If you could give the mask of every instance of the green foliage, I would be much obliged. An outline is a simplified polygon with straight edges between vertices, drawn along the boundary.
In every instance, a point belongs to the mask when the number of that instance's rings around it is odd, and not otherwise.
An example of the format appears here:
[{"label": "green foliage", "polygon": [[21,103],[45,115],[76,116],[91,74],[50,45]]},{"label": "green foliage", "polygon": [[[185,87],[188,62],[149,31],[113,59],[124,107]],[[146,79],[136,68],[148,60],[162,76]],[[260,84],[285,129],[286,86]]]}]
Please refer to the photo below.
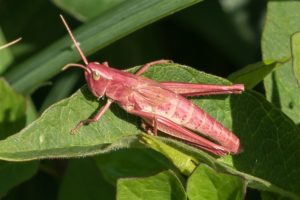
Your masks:
[{"label": "green foliage", "polygon": [[[13,133],[18,132],[21,128],[25,126],[26,120],[25,105],[25,99],[20,95],[14,92],[4,80],[0,79],[0,133],[1,133],[0,137],[2,140],[4,139]],[[31,162],[13,163],[4,161],[0,161],[0,197],[5,195],[8,191],[25,180],[29,179],[34,174],[36,173],[38,166],[38,161]]]},{"label": "green foliage", "polygon": [[[299,94],[300,66],[299,61],[300,1],[269,1],[264,16],[264,2],[242,0],[238,1],[205,1],[137,32],[137,30],[175,12],[199,2],[199,0],[175,1],[163,0],[93,1],[56,0],[52,2],[33,0],[29,3],[12,0],[0,5],[0,45],[22,36],[23,40],[14,46],[0,50],[0,101],[0,198],[7,199],[116,199],[237,199],[300,199],[300,177]],[[172,58],[176,63],[155,65],[142,75],[157,81],[171,81],[231,85],[228,80],[200,71],[205,71],[228,77],[233,83],[244,83],[248,90],[239,95],[221,95],[191,98],[192,102],[236,134],[240,139],[243,149],[240,154],[217,157],[183,142],[161,135],[157,136],[147,135],[141,127],[141,119],[127,113],[115,103],[99,121],[82,127],[72,136],[69,131],[81,120],[91,117],[105,103],[106,99],[97,100],[84,84],[81,71],[71,70],[57,75],[65,64],[76,62],[80,59],[58,16],[62,9],[71,27],[80,26],[73,32],[85,54],[99,61],[108,60],[115,66],[131,66],[160,58]],[[259,38],[262,32],[262,61],[259,55]],[[128,72],[134,73],[139,67],[132,67]],[[262,19],[266,22],[263,31],[261,25]],[[45,194],[49,188],[51,195]],[[14,6],[18,2],[18,9]]]},{"label": "green foliage", "polygon": [[[146,0],[130,0],[123,4],[104,13],[91,22],[84,25],[74,32],[76,38],[80,41],[80,45],[86,54],[87,56],[134,31],[152,22],[190,5],[199,2],[199,0],[175,1],[174,2],[167,0],[154,0],[150,1]],[[36,88],[36,86],[49,79],[58,73],[65,64],[77,61],[80,59],[78,54],[74,54],[74,50],[73,45],[71,45],[69,36],[67,36],[56,42],[48,48],[19,66],[16,66],[17,69],[7,74],[7,78],[12,85],[17,91],[24,92],[29,92]]]},{"label": "green foliage", "polygon": [[[289,59],[289,61],[282,64],[279,69],[269,75],[264,81],[267,99],[279,108],[293,120],[296,124],[300,124],[300,100],[299,85],[297,81],[298,76],[293,69],[299,68],[292,65],[298,63],[293,61],[293,50],[297,50],[299,45],[294,43],[292,48],[293,43],[292,38],[293,35],[300,31],[299,15],[300,1],[290,1],[286,2],[282,1],[270,1],[268,4],[268,10],[262,38],[262,51],[264,60],[276,60]],[[297,59],[297,54],[294,59]]]},{"label": "green foliage", "polygon": [[213,200],[230,199],[234,200],[235,199],[243,199],[244,193],[244,189],[245,191],[243,180],[239,177],[226,174],[218,173],[205,165],[200,165],[189,178],[187,185],[187,192],[189,199],[201,199],[205,200],[208,199]]},{"label": "green foliage", "polygon": [[111,199],[114,197],[114,193],[115,189],[112,185],[107,184],[97,167],[93,159],[87,158],[89,159],[82,159],[70,160],[66,169],[66,173],[63,178],[61,187],[60,187],[58,199],[64,200],[65,199],[81,200],[84,199],[99,199],[100,195],[104,199]]},{"label": "green foliage", "polygon": [[[6,49],[2,49],[0,52],[0,58],[1,56],[0,65],[0,73],[4,72],[7,66],[11,63],[13,59],[12,60],[12,55],[9,49],[7,47]],[[1,28],[0,30],[0,48],[3,44],[4,45],[6,44]]]},{"label": "green foliage", "polygon": [[[116,6],[126,1],[124,0],[112,0],[114,1],[108,0],[101,0],[103,1],[93,0],[80,1],[72,0],[53,0],[53,1],[57,6],[71,14],[79,20],[83,21],[87,21],[94,18],[103,13],[106,11],[110,11],[111,10]],[[93,6],[96,5],[98,6]]]},{"label": "green foliage", "polygon": [[251,64],[229,75],[228,79],[232,82],[235,83],[243,83],[247,89],[253,89],[256,85],[260,83],[262,79],[263,79],[275,68],[277,63],[275,62],[263,63],[265,62],[260,62],[252,64]]},{"label": "green foliage", "polygon": [[121,200],[130,199],[154,199],[152,200],[159,199],[182,200],[186,199],[186,195],[184,192],[183,186],[180,181],[172,171],[164,171],[150,177],[136,178],[127,178],[119,179],[117,185],[117,199],[123,199]]}]

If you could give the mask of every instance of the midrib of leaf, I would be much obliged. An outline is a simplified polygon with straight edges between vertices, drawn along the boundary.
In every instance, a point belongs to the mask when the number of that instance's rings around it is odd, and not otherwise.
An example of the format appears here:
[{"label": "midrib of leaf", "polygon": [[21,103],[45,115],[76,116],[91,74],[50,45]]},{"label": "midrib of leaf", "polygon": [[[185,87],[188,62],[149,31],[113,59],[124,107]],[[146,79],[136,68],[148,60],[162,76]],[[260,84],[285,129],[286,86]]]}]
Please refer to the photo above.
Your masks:
[{"label": "midrib of leaf", "polygon": [[[168,0],[154,0],[150,1],[146,0],[131,0],[123,3],[108,12],[105,13],[94,20],[78,28],[74,33],[75,36],[80,43],[81,47],[87,56],[115,41],[144,26],[184,8],[199,2],[201,0],[170,1]],[[80,59],[77,52],[72,49],[72,44],[70,39],[67,35],[37,55],[31,58],[18,66],[13,70],[5,75],[6,77],[13,87],[18,91],[23,93],[27,93],[31,91],[53,76],[58,73],[65,64],[78,61]],[[60,20],[58,16],[56,20]]]}]

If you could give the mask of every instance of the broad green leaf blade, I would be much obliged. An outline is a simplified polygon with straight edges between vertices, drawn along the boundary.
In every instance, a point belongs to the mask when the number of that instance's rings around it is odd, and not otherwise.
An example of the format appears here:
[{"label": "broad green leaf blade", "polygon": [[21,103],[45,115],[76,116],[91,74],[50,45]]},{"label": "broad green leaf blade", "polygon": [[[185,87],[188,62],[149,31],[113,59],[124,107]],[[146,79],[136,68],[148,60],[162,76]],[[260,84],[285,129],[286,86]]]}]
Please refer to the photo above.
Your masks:
[{"label": "broad green leaf blade", "polygon": [[[225,95],[197,98],[191,100],[214,117],[226,127],[232,130],[239,137],[244,148],[244,152],[232,157],[233,167],[225,166],[214,158],[206,153],[178,142],[175,143],[180,150],[196,157],[200,161],[204,161],[213,168],[244,177],[248,181],[250,186],[255,188],[272,191],[287,196],[299,199],[300,163],[296,161],[300,159],[300,143],[299,130],[295,124],[279,110],[266,101],[266,99],[257,93],[248,91],[241,95]],[[77,134],[73,136],[69,134],[69,130],[75,126],[79,120],[85,119],[98,109],[98,103],[84,87],[72,96],[50,107],[41,117],[19,133],[0,142],[0,158],[7,160],[27,160],[41,158],[49,158],[91,155],[97,153],[106,152],[124,145],[129,148],[135,137],[124,137],[130,135],[140,134],[140,121],[124,112],[116,106],[106,113],[100,121],[81,128]],[[188,67],[175,64],[153,66],[144,75],[156,80],[203,83],[230,84],[227,80],[200,72]],[[108,145],[113,142],[112,146]]]},{"label": "broad green leaf blade", "polygon": [[262,37],[262,46],[263,60],[282,60],[291,59],[265,78],[264,82],[267,99],[273,103],[292,119],[296,124],[300,124],[300,88],[295,77],[294,70],[293,71],[291,40],[292,35],[300,31],[300,15],[299,11],[300,7],[300,1],[268,1],[267,15],[264,29]]},{"label": "broad green leaf blade", "polygon": [[182,200],[187,199],[182,185],[179,180],[176,176],[172,171],[165,171],[156,175],[148,177],[142,178],[129,178],[119,179],[117,185],[117,200],[126,200],[128,199],[133,200],[137,199],[154,200],[158,199],[171,200]]},{"label": "broad green leaf blade", "polygon": [[[42,115],[42,116],[24,129],[18,134],[12,136],[3,142],[7,145],[5,145],[0,147],[0,158],[7,160],[28,160],[51,157],[66,157],[81,156],[84,154],[94,154],[96,150],[102,152],[101,148],[120,139],[125,136],[132,135],[138,132],[137,123],[137,118],[129,118],[125,112],[119,109],[114,105],[111,110],[107,112],[103,118],[97,123],[82,127],[75,136],[70,134],[71,129],[75,127],[77,123],[81,120],[89,118],[95,111],[103,105],[103,101],[99,103],[96,99],[93,98],[85,86],[71,97],[60,102],[48,108]],[[16,143],[24,144],[20,146],[15,146]],[[124,120],[118,120],[119,118]]]},{"label": "broad green leaf blade", "polygon": [[127,149],[121,149],[117,151],[112,151],[108,153],[98,155],[95,160],[99,169],[107,181],[111,183],[112,185],[116,185],[118,179],[128,177],[142,177],[149,176],[161,171],[169,169],[175,169],[171,164],[165,157],[158,153],[150,149],[140,148],[131,148]]},{"label": "broad green leaf blade", "polygon": [[68,166],[65,172],[59,192],[58,199],[64,200],[68,199],[77,200],[87,199],[91,200],[95,199],[115,199],[115,188],[104,180],[93,160],[89,158],[83,159],[69,160]]},{"label": "broad green leaf blade", "polygon": [[209,167],[205,165],[200,165],[189,178],[187,184],[187,195],[190,200],[196,200],[194,199],[201,200],[240,200],[244,199],[246,189],[245,182],[240,177],[221,173],[218,173]]},{"label": "broad green leaf blade", "polygon": [[[105,151],[107,145],[130,135],[135,135],[140,133],[140,120],[136,117],[131,116],[121,109],[115,103],[99,122],[90,124],[79,129],[75,135],[70,135],[70,130],[75,127],[77,123],[81,120],[87,119],[91,116],[103,105],[103,101],[98,102],[91,94],[85,86],[71,97],[53,105],[44,112],[41,117],[17,134],[0,143],[0,158],[7,160],[29,160],[42,158],[69,157],[95,154],[97,152]],[[205,74],[192,69],[175,64],[152,67],[146,74],[156,80],[170,80],[170,76],[175,81],[193,81],[207,83],[229,83],[223,79]],[[220,100],[210,100],[203,102],[203,106],[214,115],[218,114],[220,119],[224,119],[225,126],[230,127],[230,118],[225,119],[225,114],[219,108],[230,110],[229,100],[218,99]],[[18,143],[23,145],[17,145]]]},{"label": "broad green leaf blade", "polygon": [[[150,1],[146,0],[131,0],[124,3],[111,10],[111,12],[106,12],[92,21],[82,26],[73,33],[80,43],[81,47],[87,56],[123,37],[149,24],[175,12],[199,2],[199,0],[173,1],[165,0],[154,0]],[[68,35],[37,55],[21,64],[5,76],[16,90],[20,92],[28,92],[30,91],[59,72],[65,64],[75,62],[80,59],[78,54],[73,47],[73,46]],[[56,20],[60,20],[58,16]]]},{"label": "broad green leaf blade", "polygon": [[240,83],[244,84],[247,89],[251,89],[253,88],[266,77],[269,73],[273,71],[273,70],[276,66],[277,63],[275,62],[260,62],[252,64],[251,64],[229,75],[228,78],[231,82],[236,83]]},{"label": "broad green leaf blade", "polygon": [[59,7],[69,13],[73,16],[79,20],[83,21],[87,21],[94,18],[100,14],[104,12],[108,12],[118,5],[126,1],[124,0],[95,0],[53,0],[53,4],[54,3]]},{"label": "broad green leaf blade", "polygon": [[[283,181],[289,183],[289,178],[284,174],[279,178],[271,173],[279,173],[279,169],[270,170],[268,162],[274,162],[274,159],[268,160],[264,158],[259,158],[265,156],[260,149],[257,149],[257,136],[260,137],[258,134],[256,137],[251,138],[249,143],[254,145],[245,148],[249,152],[244,152],[240,155],[231,157],[228,156],[217,159],[190,146],[180,144],[176,141],[168,139],[164,139],[162,140],[173,147],[167,146],[153,137],[152,136],[150,141],[148,142],[150,147],[156,149],[172,161],[174,165],[181,169],[182,164],[178,166],[178,163],[183,162],[187,166],[191,167],[196,163],[202,162],[205,163],[217,171],[240,177],[247,182],[250,187],[264,191],[270,191],[274,193],[273,196],[277,195],[277,196],[281,195],[293,199],[300,199],[298,196],[287,190],[280,188],[272,184],[275,179],[280,186],[283,179],[287,179]],[[262,102],[266,102],[267,101],[260,98],[262,97],[258,96],[256,105]],[[275,139],[275,136],[263,136],[266,140]],[[247,127],[247,118],[245,123],[241,122],[239,123],[241,127]],[[247,99],[256,97],[255,92],[253,94],[243,98]],[[294,185],[290,183],[288,187],[293,187],[297,191],[298,184]],[[239,160],[238,157],[248,159],[252,157],[254,161],[248,160]],[[252,131],[245,131],[245,135],[252,135]],[[249,108],[244,111],[247,113],[254,108]],[[248,169],[241,168],[240,165],[248,166]],[[265,149],[274,148],[268,144]],[[178,154],[178,150],[183,152],[179,156],[174,154]],[[266,168],[259,171],[254,168]],[[269,109],[266,104],[264,108],[269,111]],[[277,131],[268,129],[273,133]],[[256,165],[252,165],[255,160]],[[250,155],[253,151],[254,156]],[[254,119],[258,116],[252,116]],[[174,148],[175,146],[176,150],[170,150]],[[266,174],[262,174],[261,172],[266,172]],[[262,125],[263,128],[266,125]]]},{"label": "broad green leaf blade", "polygon": [[[14,92],[6,82],[5,80],[0,78],[0,135],[0,139],[3,139],[12,134],[18,131],[25,126],[26,121],[25,108],[25,101],[24,97]],[[0,164],[0,197],[4,196],[9,190],[28,179],[34,175],[38,169],[38,161],[23,163],[13,163],[1,161]]]},{"label": "broad green leaf blade", "polygon": [[[268,187],[274,191],[280,191],[277,189],[273,190],[273,186],[278,186],[287,191],[295,193],[300,197],[300,180],[294,176],[298,176],[300,168],[300,163],[296,162],[300,157],[300,140],[299,129],[290,119],[271,104],[267,102],[263,96],[254,92],[249,92],[231,99],[233,112],[232,113],[232,120],[238,122],[233,124],[233,132],[237,133],[241,140],[245,152],[232,158],[235,168],[242,172],[246,172],[257,177],[270,181],[273,184]],[[257,184],[250,184],[255,187]]]},{"label": "broad green leaf blade", "polygon": [[292,63],[295,76],[298,82],[298,86],[300,83],[300,32],[298,32],[293,35],[291,39],[292,41],[292,53],[293,63]]}]

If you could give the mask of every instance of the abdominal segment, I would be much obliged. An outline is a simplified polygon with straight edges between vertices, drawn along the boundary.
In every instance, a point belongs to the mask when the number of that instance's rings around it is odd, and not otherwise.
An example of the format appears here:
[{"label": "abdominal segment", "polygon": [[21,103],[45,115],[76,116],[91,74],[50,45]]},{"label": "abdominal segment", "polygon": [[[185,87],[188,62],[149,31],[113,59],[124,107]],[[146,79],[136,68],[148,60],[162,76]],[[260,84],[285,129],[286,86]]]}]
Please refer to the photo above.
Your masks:
[{"label": "abdominal segment", "polygon": [[[180,126],[198,133],[202,134],[214,142],[225,148],[228,153],[238,153],[240,145],[239,140],[235,135],[212,117],[206,113],[200,108],[192,103],[191,101],[180,95],[167,90],[157,86],[147,87],[138,88],[138,92],[134,93],[132,96],[133,109],[158,116],[160,116],[171,121]],[[164,132],[163,124],[161,124],[161,127],[156,127]],[[181,133],[177,131],[177,136]],[[169,129],[164,131],[170,131]]]},{"label": "abdominal segment", "polygon": [[160,105],[156,109],[157,114],[161,115],[180,125],[196,132],[198,132],[206,136],[226,148],[229,152],[234,153],[238,153],[240,144],[239,143],[239,139],[230,131],[208,114],[198,107],[191,102],[184,98],[181,98],[174,101]]}]

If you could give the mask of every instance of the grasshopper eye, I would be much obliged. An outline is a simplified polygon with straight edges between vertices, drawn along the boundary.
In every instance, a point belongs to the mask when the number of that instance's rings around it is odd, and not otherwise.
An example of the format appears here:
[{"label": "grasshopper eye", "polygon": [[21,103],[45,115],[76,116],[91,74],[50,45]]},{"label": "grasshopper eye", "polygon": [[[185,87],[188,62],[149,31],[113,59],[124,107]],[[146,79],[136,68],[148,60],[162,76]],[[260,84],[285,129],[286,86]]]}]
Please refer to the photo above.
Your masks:
[{"label": "grasshopper eye", "polygon": [[99,80],[100,78],[101,77],[99,72],[97,71],[93,71],[92,76],[94,80]]}]

